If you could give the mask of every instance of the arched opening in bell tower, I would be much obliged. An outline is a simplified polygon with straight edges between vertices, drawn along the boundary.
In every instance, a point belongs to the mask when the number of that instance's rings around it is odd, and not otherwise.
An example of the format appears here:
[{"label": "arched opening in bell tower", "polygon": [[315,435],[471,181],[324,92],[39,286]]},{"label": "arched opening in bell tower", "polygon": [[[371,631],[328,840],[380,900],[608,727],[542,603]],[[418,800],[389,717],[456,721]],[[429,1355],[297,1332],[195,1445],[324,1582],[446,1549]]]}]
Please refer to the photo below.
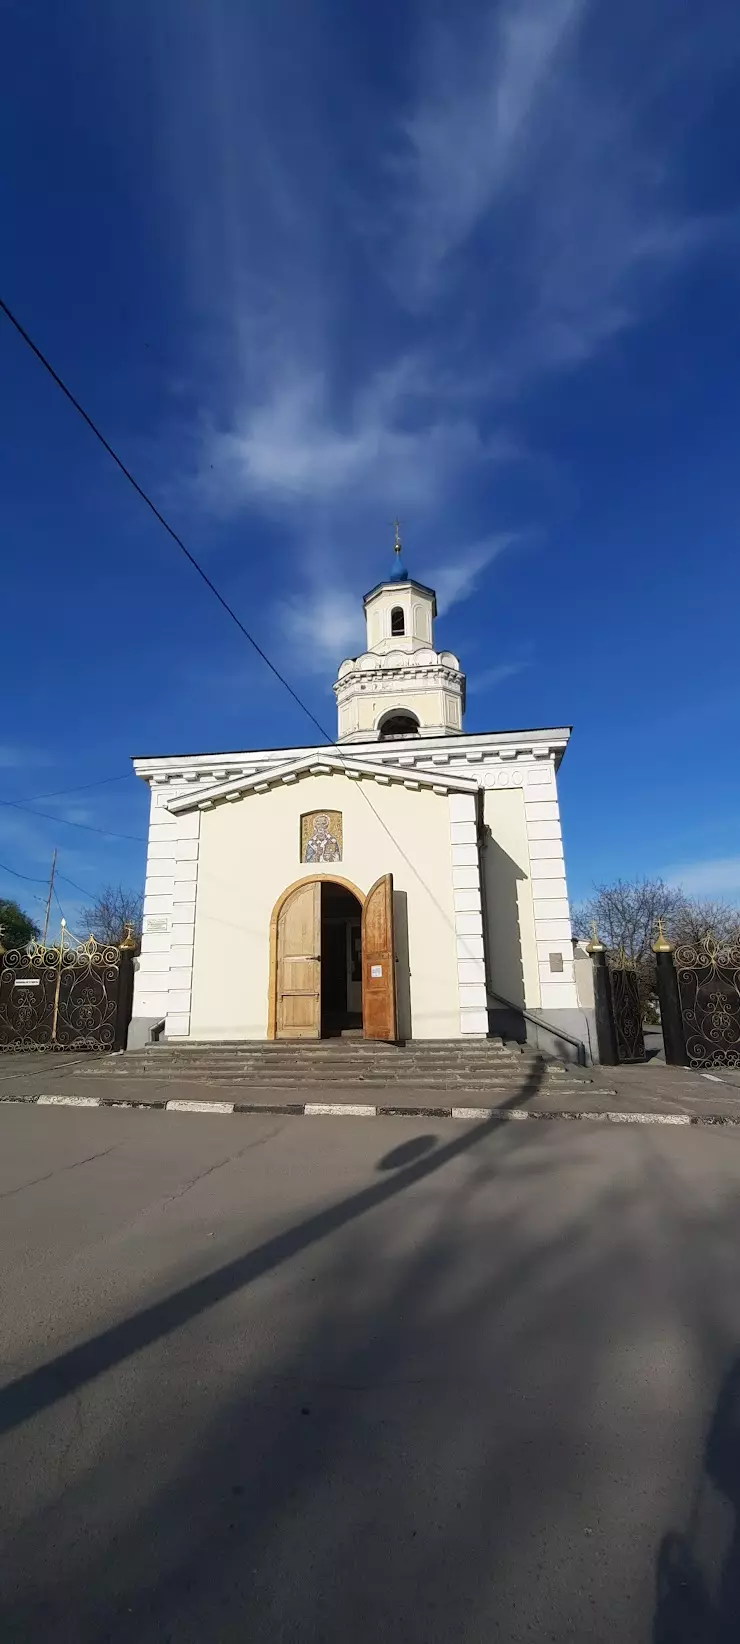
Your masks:
[{"label": "arched opening in bell tower", "polygon": [[405,616],[402,607],[394,607],[391,612],[391,635],[395,637],[405,636]]},{"label": "arched opening in bell tower", "polygon": [[419,734],[419,721],[415,715],[409,711],[392,710],[380,720],[378,728],[380,740],[402,737],[406,737]]}]

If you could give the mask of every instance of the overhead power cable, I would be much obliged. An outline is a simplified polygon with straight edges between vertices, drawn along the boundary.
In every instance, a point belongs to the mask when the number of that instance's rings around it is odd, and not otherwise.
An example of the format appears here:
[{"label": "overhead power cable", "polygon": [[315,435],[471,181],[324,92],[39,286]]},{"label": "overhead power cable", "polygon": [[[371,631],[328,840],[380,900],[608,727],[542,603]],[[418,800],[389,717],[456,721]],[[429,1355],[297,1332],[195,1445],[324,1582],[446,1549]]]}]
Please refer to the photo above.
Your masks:
[{"label": "overhead power cable", "polygon": [[[244,624],[181,538],[133,475],[91,417],[0,295],[0,309],[102,446],[128,482],[177,546],[247,641],[298,706],[319,732],[324,742],[338,749],[340,758],[345,759],[344,752],[321,724]],[[443,911],[435,895],[375,807],[362,786],[360,790],[379,823],[405,859],[415,876],[439,909]],[[113,835],[112,830],[89,829],[99,833],[109,832],[111,837],[133,839],[134,835]],[[136,843],[147,842],[137,837]],[[68,824],[81,827],[85,824]],[[36,816],[44,813],[32,812]]]},{"label": "overhead power cable", "polygon": [[[9,865],[0,862],[0,870],[6,872],[15,877],[30,883],[47,884],[47,879],[34,876],[30,876],[19,871]],[[86,898],[95,901],[95,894],[81,887],[65,875],[57,871],[56,877],[68,884]]]},{"label": "overhead power cable", "polygon": [[84,889],[78,885],[67,876],[57,871],[57,878],[69,885],[86,898],[95,901],[96,897],[94,893]]},{"label": "overhead power cable", "polygon": [[93,788],[130,779],[132,772],[128,771],[120,775],[98,780],[62,790],[54,790],[31,796],[24,796],[20,799],[0,799],[0,806],[24,806],[52,797],[61,797],[89,790]]},{"label": "overhead power cable", "polygon": [[139,843],[146,843],[146,838],[142,836],[135,836],[119,832],[111,828],[103,828],[36,810],[29,806],[12,801],[4,801],[5,805],[35,816],[69,827],[73,827],[112,838],[123,839]]},{"label": "overhead power cable", "polygon": [[181,538],[133,475],[37,344],[0,296],[0,308],[23,341],[28,346],[136,492],[190,563],[193,568],[261,659],[319,731],[323,739],[331,741],[325,730],[244,624]]},{"label": "overhead power cable", "polygon": [[4,863],[0,862],[0,870],[4,871],[15,877],[29,882],[46,884],[48,880],[33,876],[26,875]]}]

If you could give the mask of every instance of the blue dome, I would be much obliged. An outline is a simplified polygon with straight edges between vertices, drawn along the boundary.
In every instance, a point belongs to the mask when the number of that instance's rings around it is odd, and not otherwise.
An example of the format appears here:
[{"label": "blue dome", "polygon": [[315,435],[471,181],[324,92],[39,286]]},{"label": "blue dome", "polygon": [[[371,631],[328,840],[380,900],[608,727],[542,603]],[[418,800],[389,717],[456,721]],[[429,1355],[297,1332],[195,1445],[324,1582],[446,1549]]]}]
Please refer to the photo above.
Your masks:
[{"label": "blue dome", "polygon": [[404,582],[409,580],[409,574],[407,569],[401,566],[399,561],[396,561],[388,581],[396,583]]}]

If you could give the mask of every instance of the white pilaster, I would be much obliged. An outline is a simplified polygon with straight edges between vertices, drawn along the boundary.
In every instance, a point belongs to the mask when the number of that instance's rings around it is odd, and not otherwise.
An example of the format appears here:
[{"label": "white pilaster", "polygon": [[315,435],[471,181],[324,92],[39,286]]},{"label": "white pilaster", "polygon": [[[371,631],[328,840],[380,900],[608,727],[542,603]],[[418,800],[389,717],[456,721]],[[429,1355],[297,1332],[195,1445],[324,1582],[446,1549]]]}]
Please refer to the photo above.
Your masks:
[{"label": "white pilaster", "polygon": [[449,794],[452,871],[460,1019],[460,1032],[465,1036],[486,1037],[488,1030],[485,967],[483,949],[482,907],[475,796],[471,794]]},{"label": "white pilaster", "polygon": [[199,810],[175,816],[167,809],[167,802],[185,791],[184,785],[158,783],[152,782],[141,954],[135,981],[133,1016],[164,1020],[168,1038],[189,1035],[200,822]]},{"label": "white pilaster", "polygon": [[542,1010],[578,1009],[578,1002],[573,961],[572,937],[555,767],[552,758],[541,757],[526,769],[524,785],[525,815],[529,854]]}]

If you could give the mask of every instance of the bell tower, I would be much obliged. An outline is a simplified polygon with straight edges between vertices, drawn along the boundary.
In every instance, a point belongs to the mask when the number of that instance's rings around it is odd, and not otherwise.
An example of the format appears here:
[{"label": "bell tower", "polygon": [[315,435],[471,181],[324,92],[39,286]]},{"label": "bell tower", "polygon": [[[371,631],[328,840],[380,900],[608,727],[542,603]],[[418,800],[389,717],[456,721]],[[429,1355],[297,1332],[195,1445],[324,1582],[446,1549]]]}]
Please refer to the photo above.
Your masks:
[{"label": "bell tower", "polygon": [[401,561],[402,549],[397,523],[394,568],[388,580],[375,585],[364,598],[367,649],[362,655],[342,661],[334,687],[338,708],[338,741],[381,741],[389,738],[452,735],[462,732],[465,703],[465,680],[458,658],[449,651],[437,652],[434,648],[434,624],[437,612],[435,591],[411,578]]}]

